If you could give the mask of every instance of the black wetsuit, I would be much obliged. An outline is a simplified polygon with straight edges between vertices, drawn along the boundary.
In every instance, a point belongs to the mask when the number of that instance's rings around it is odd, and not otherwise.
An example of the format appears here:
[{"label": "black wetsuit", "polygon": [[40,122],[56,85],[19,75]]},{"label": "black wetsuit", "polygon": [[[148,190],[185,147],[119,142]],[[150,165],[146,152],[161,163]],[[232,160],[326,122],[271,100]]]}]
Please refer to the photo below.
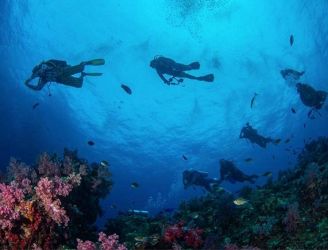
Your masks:
[{"label": "black wetsuit", "polygon": [[186,188],[193,185],[202,187],[206,189],[206,190],[210,192],[213,191],[213,186],[214,188],[215,184],[218,184],[218,180],[213,178],[209,178],[207,172],[202,172],[194,170],[185,170],[183,173],[183,179],[184,187]]},{"label": "black wetsuit", "polygon": [[274,141],[270,138],[259,135],[255,129],[253,128],[247,123],[245,127],[243,127],[240,133],[240,138],[245,138],[249,140],[253,143],[255,143],[259,145],[261,147],[266,148],[266,144]]},{"label": "black wetsuit", "polygon": [[256,178],[259,176],[255,175],[247,175],[237,168],[232,161],[221,159],[220,162],[220,178],[219,183],[220,183],[225,180],[226,180],[232,183],[239,182],[250,181],[248,182],[254,183]]},{"label": "black wetsuit", "polygon": [[[83,81],[83,75],[82,73],[84,69],[85,65],[84,63],[78,64],[80,65],[71,66],[66,63],[66,61],[52,59],[41,63],[33,68],[32,75],[25,83],[28,87],[34,90],[40,90],[49,82],[55,82],[70,86],[79,88],[82,87]],[[31,85],[29,82],[33,79],[39,77],[38,85]],[[81,73],[81,77],[73,77],[72,75],[76,74]]]},{"label": "black wetsuit", "polygon": [[211,82],[215,81],[214,80],[214,75],[212,74],[207,75],[198,77],[193,76],[184,72],[185,71],[193,70],[201,68],[199,62],[194,62],[190,64],[187,65],[175,62],[174,60],[161,56],[157,56],[159,57],[155,57],[150,63],[150,66],[155,69],[160,77],[163,81],[163,82],[167,84],[171,84],[172,80],[172,78],[168,80],[164,77],[164,73],[173,77],[186,78],[202,81]]},{"label": "black wetsuit", "polygon": [[315,90],[314,88],[307,84],[298,83],[296,86],[301,99],[301,100],[305,106],[311,107],[317,109],[321,109],[324,103],[327,96],[327,92],[319,90]]}]

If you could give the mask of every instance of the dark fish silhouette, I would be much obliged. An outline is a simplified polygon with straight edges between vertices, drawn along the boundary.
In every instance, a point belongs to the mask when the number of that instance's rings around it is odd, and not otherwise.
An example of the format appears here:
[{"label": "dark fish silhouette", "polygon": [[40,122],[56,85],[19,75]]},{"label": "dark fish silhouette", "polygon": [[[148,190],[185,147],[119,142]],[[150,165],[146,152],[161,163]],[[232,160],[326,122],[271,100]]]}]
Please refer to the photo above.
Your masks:
[{"label": "dark fish silhouette", "polygon": [[254,95],[252,99],[251,100],[251,106],[250,104],[251,108],[252,108],[254,104],[255,99],[258,94],[256,93],[254,93]]},{"label": "dark fish silhouette", "polygon": [[86,143],[88,143],[88,145],[92,146],[96,144],[91,140],[90,140]]},{"label": "dark fish silhouette", "polygon": [[182,157],[184,160],[188,160],[188,158],[184,155],[182,155]]},{"label": "dark fish silhouette", "polygon": [[116,209],[117,207],[117,205],[115,204],[111,204],[110,207],[112,209]]},{"label": "dark fish silhouette", "polygon": [[306,123],[305,122],[303,126],[304,126],[305,129],[306,127]]},{"label": "dark fish silhouette", "polygon": [[247,158],[243,161],[248,162],[250,162],[254,160],[251,158]]},{"label": "dark fish silhouette", "polygon": [[290,46],[292,46],[294,42],[294,36],[292,35],[290,35]]},{"label": "dark fish silhouette", "polygon": [[128,94],[131,95],[132,93],[132,91],[127,85],[121,84],[121,88]]},{"label": "dark fish silhouette", "polygon": [[285,142],[286,144],[290,142],[290,138],[289,138],[285,140]]},{"label": "dark fish silhouette", "polygon": [[274,140],[274,142],[275,144],[279,144],[281,141],[281,139],[278,139]]},{"label": "dark fish silhouette", "polygon": [[40,104],[38,102],[36,103],[32,106],[33,109],[37,108]]},{"label": "dark fish silhouette", "polygon": [[292,113],[294,113],[295,115],[296,111],[294,108],[293,108],[291,108]]}]

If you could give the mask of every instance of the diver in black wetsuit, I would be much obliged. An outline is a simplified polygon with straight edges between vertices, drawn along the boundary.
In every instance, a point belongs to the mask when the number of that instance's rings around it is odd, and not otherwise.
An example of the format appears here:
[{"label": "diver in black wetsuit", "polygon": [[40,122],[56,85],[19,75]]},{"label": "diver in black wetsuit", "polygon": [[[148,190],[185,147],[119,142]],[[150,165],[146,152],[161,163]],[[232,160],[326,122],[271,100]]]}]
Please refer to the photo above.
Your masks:
[{"label": "diver in black wetsuit", "polygon": [[305,106],[307,106],[318,110],[321,109],[325,101],[327,96],[327,92],[319,90],[315,90],[314,88],[307,84],[299,83],[296,84],[297,92],[299,93],[301,100]]},{"label": "diver in black wetsuit", "polygon": [[[173,60],[172,59],[161,56],[157,56],[150,62],[150,66],[156,70],[158,74],[165,84],[177,84],[181,83],[184,79],[178,79],[175,77],[192,79],[201,81],[212,82],[214,81],[214,76],[213,74],[209,74],[204,76],[196,77],[186,73],[183,71],[195,70],[193,69],[197,69],[201,68],[199,62],[194,62],[190,64],[186,65],[185,64],[177,63]],[[168,80],[162,75],[166,74],[172,76],[169,80]],[[177,81],[177,83],[172,83],[173,79]]]},{"label": "diver in black wetsuit", "polygon": [[249,140],[253,143],[255,143],[259,145],[260,147],[265,148],[266,148],[267,143],[270,143],[275,142],[274,140],[269,137],[266,137],[259,135],[256,129],[252,128],[250,124],[248,123],[243,127],[240,133],[240,137],[238,138],[245,138]]},{"label": "diver in black wetsuit", "polygon": [[[68,65],[66,61],[52,59],[50,60],[41,62],[41,63],[33,68],[31,77],[25,81],[25,85],[31,89],[37,91],[42,89],[47,83],[51,82],[55,82],[74,87],[81,88],[83,84],[83,80],[84,76],[101,76],[103,73],[85,73],[84,69],[86,65],[91,65],[96,66],[105,64],[105,59],[96,59],[84,62],[74,66]],[[32,85],[30,82],[35,78],[39,78],[37,85]],[[75,77],[72,75],[80,73],[80,77]]]},{"label": "diver in black wetsuit", "polygon": [[256,175],[247,175],[237,168],[232,161],[221,159],[220,162],[220,178],[219,183],[223,182],[224,180],[228,181],[232,183],[239,182],[243,182],[247,181],[253,183],[255,183],[255,180],[259,177]]},{"label": "diver in black wetsuit", "polygon": [[214,178],[210,178],[208,177],[208,173],[190,169],[191,170],[185,170],[183,173],[183,181],[184,187],[185,189],[189,187],[190,186],[194,186],[192,185],[199,186],[205,188],[208,192],[212,192],[214,189],[218,184],[218,180]]}]

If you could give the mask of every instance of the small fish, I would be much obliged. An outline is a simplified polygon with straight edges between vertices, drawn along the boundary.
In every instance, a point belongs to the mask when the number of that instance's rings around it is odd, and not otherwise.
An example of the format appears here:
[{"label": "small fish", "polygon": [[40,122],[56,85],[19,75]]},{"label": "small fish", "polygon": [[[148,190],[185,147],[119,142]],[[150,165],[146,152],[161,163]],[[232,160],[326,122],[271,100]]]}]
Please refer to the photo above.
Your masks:
[{"label": "small fish", "polygon": [[251,100],[251,106],[250,104],[251,108],[252,108],[254,104],[255,99],[258,94],[256,93],[254,93],[254,95],[252,99]]},{"label": "small fish", "polygon": [[245,199],[241,197],[238,198],[233,201],[234,204],[238,206],[246,204],[248,201]]},{"label": "small fish", "polygon": [[147,241],[147,238],[145,237],[138,236],[133,239],[138,242],[143,242],[143,243]]},{"label": "small fish", "polygon": [[246,162],[252,162],[254,160],[251,158],[247,158],[243,160]]},{"label": "small fish", "polygon": [[112,209],[116,209],[117,208],[116,204],[111,204],[110,207]]},{"label": "small fish", "polygon": [[285,144],[289,143],[290,142],[290,138],[288,138],[285,140]]},{"label": "small fish", "polygon": [[182,155],[182,157],[184,160],[188,160],[188,158],[184,155]]},{"label": "small fish", "polygon": [[274,142],[275,144],[279,144],[281,141],[281,139],[278,139],[274,140]]},{"label": "small fish", "polygon": [[263,175],[262,173],[262,176],[271,177],[272,176],[272,172],[268,171],[269,172],[265,172]]},{"label": "small fish", "polygon": [[290,44],[290,46],[292,46],[294,42],[294,36],[292,35],[290,35],[290,40],[289,38]]},{"label": "small fish", "polygon": [[32,106],[32,110],[33,109],[37,108],[40,104],[38,102],[36,103]]},{"label": "small fish", "polygon": [[193,219],[197,219],[199,216],[200,215],[196,212],[193,212],[191,215],[191,216]]},{"label": "small fish", "polygon": [[132,91],[127,85],[121,84],[121,88],[128,94],[131,95],[132,93]]},{"label": "small fish", "polygon": [[294,108],[293,108],[291,108],[292,113],[294,113],[295,115],[296,111]]},{"label": "small fish", "polygon": [[100,162],[100,165],[104,167],[108,167],[109,165],[109,163],[105,160],[104,160]]},{"label": "small fish", "polygon": [[306,123],[304,123],[303,127],[306,128]]},{"label": "small fish", "polygon": [[130,187],[135,189],[139,187],[139,184],[136,182],[132,182],[130,186],[132,186]]},{"label": "small fish", "polygon": [[86,143],[88,143],[88,145],[92,146],[96,144],[91,140],[90,140]]}]

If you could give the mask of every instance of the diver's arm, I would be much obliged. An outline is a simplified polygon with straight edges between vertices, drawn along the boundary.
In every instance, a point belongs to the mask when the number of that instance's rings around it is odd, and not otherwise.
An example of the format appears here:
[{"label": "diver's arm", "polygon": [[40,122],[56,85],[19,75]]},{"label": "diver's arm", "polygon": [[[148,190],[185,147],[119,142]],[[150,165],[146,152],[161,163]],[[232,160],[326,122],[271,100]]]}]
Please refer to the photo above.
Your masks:
[{"label": "diver's arm", "polygon": [[40,90],[45,86],[45,82],[43,82],[41,78],[39,80],[37,85],[34,85],[30,84],[30,81],[36,77],[31,77],[25,81],[25,85],[31,89],[36,91]]},{"label": "diver's arm", "polygon": [[164,77],[162,73],[157,70],[156,69],[157,73],[164,83],[169,85],[169,81]]}]

